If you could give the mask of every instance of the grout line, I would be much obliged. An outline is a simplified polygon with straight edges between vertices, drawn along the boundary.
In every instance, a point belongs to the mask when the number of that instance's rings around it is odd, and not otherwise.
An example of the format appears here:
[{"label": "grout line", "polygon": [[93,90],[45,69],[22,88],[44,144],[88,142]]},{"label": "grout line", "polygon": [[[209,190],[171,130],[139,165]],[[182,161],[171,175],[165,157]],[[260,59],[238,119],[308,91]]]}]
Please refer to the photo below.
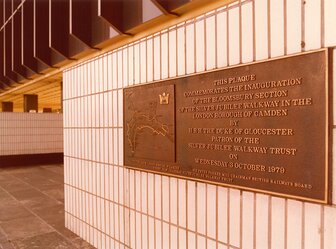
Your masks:
[{"label": "grout line", "polygon": [[[205,186],[205,190],[206,188],[205,193],[205,233],[206,237],[210,237],[208,235],[208,185],[206,182]],[[206,249],[208,249],[208,244],[206,241]]]},{"label": "grout line", "polygon": [[252,32],[253,38],[252,36],[253,42],[253,61],[256,61],[256,23],[255,25],[256,21],[256,14],[255,5],[255,1],[252,1]]},{"label": "grout line", "polygon": [[267,0],[267,43],[268,55],[268,59],[273,57],[272,56],[271,49],[272,51],[271,42],[271,31],[272,33],[271,29],[270,10],[271,12],[270,7],[271,1],[269,0]]},{"label": "grout line", "polygon": [[[133,182],[134,188],[134,210],[133,208],[134,216],[134,246],[136,247],[137,231],[137,225],[136,208],[137,201],[136,198],[136,171],[132,171],[134,172],[133,176],[134,184]],[[129,208],[130,210],[131,212],[131,208]]]},{"label": "grout line", "polygon": [[231,242],[230,241],[230,232],[231,226],[230,228],[231,223],[230,210],[231,209],[230,204],[231,206],[230,200],[231,200],[230,196],[230,192],[231,192],[229,188],[227,190],[227,242],[230,246]]},{"label": "grout line", "polygon": [[302,206],[302,210],[301,225],[302,232],[301,243],[301,247],[302,249],[305,248],[305,235],[306,237],[305,232],[305,204],[303,203],[300,205]]},{"label": "grout line", "polygon": [[170,72],[170,61],[171,59],[170,56],[171,58],[170,53],[170,33],[168,28],[167,30],[167,78],[170,78],[171,77]]},{"label": "grout line", "polygon": [[320,249],[324,249],[325,247],[325,243],[324,239],[325,233],[325,222],[324,218],[325,214],[325,206],[321,206],[320,208],[321,212],[320,217],[321,222],[320,229],[319,234],[320,232]]},{"label": "grout line", "polygon": [[207,59],[207,53],[208,55],[207,48],[207,26],[206,22],[207,18],[205,14],[204,16],[203,23],[203,32],[204,36],[203,40],[204,44],[204,66],[202,70],[200,71],[204,71],[208,70]]},{"label": "grout line", "polygon": [[243,191],[240,190],[239,193],[240,191],[240,226],[239,230],[240,232],[239,241],[240,247],[243,247],[243,226],[244,222],[243,217],[244,199],[243,198]]},{"label": "grout line", "polygon": [[230,66],[231,65],[230,62],[230,46],[229,33],[230,29],[229,20],[229,10],[230,9],[226,8],[226,58],[227,56],[226,60],[227,60],[226,66]]},{"label": "grout line", "polygon": [[285,204],[284,217],[284,249],[287,249],[288,247],[288,241],[287,243],[288,239],[288,201],[289,200],[285,199],[285,203],[284,206]]},{"label": "grout line", "polygon": [[[179,207],[180,203],[179,202],[179,192],[180,190],[179,185],[180,183],[178,178],[176,181],[177,186],[176,187],[176,199],[177,197],[176,204],[177,210],[176,217],[176,221],[177,227],[181,226],[179,224],[179,218],[180,214]],[[180,248],[180,235],[178,227],[177,230],[177,248]]]},{"label": "grout line", "polygon": [[218,200],[219,197],[218,192],[218,186],[216,186],[216,196],[215,201],[216,199],[216,205],[215,203],[216,207],[215,206],[216,211],[215,211],[216,213],[215,215],[216,219],[216,225],[215,223],[216,231],[215,237],[216,243],[216,249],[218,249],[218,226],[219,228],[218,223],[218,203],[219,205]]},{"label": "grout line", "polygon": [[215,65],[214,68],[218,69],[218,10],[215,10],[215,22],[214,26],[215,34],[215,59],[214,57],[215,61]]},{"label": "grout line", "polygon": [[[148,82],[148,40],[147,36],[144,42],[145,46],[144,44],[145,63],[141,65],[146,68],[145,69],[145,82],[142,83]],[[152,41],[152,48],[154,48],[154,39],[152,38],[151,37]],[[154,61],[153,63],[153,70],[154,68]],[[154,78],[154,75],[153,76]]]},{"label": "grout line", "polygon": [[306,4],[305,0],[301,0],[301,52],[304,52],[305,50],[305,2]]},{"label": "grout line", "polygon": [[268,243],[269,249],[271,249],[272,245],[272,214],[273,216],[272,211],[272,197],[270,196],[268,196]]},{"label": "grout line", "polygon": [[[193,49],[194,56],[193,54],[194,62],[193,61],[194,65],[193,73],[196,73],[197,71],[197,44],[198,46],[197,37],[197,32],[198,34],[196,27],[197,22],[195,17],[193,20],[192,26],[193,24],[193,33],[194,51]],[[185,74],[187,74],[187,67],[185,67]],[[187,40],[186,34],[185,37],[185,44]],[[185,54],[185,59],[187,65],[187,59]],[[196,240],[197,242],[197,237]],[[197,243],[196,246],[197,248]],[[186,30],[186,27],[185,28]]]},{"label": "grout line", "polygon": [[256,244],[257,246],[257,240],[256,235],[257,223],[256,225],[257,221],[256,217],[257,215],[257,206],[256,193],[253,193],[253,249],[257,249]]},{"label": "grout line", "polygon": [[283,0],[283,11],[284,15],[283,13],[284,23],[284,55],[287,55],[287,37],[288,39],[287,30],[287,0]]},{"label": "grout line", "polygon": [[[172,223],[171,220],[171,177],[168,177],[168,204],[169,210],[168,214],[169,216],[169,220],[168,218],[170,225]],[[171,248],[171,226],[169,225],[168,229],[169,231],[168,230],[169,235],[168,248],[173,249],[175,248]]]},{"label": "grout line", "polygon": [[164,222],[163,215],[164,217],[163,212],[163,177],[165,177],[161,175],[160,178],[160,190],[161,194],[160,192],[161,199],[160,197],[161,205],[160,204],[161,212],[161,223],[160,221],[161,229],[161,248],[163,248],[163,237],[164,239],[163,232],[163,224]]},{"label": "grout line", "polygon": [[[120,179],[120,170],[122,170],[122,167],[118,167],[117,174],[117,180],[118,178],[117,185],[117,191],[118,203],[120,203]],[[118,236],[119,242],[121,239],[121,228],[120,224],[121,222],[120,215],[120,211],[121,207],[119,205],[118,208]],[[117,123],[118,126],[120,122],[119,117],[119,91],[117,91],[116,94],[117,100],[116,105],[117,115],[116,117]],[[116,155],[116,157],[115,155],[118,165],[120,161],[119,154],[120,146],[117,146]],[[121,81],[121,85],[123,85],[123,62],[121,62],[121,75],[120,77]],[[117,138],[116,139],[118,145],[120,140],[119,133],[119,129],[116,129],[116,134]],[[120,85],[119,78],[118,80],[119,75],[118,68],[117,69],[117,77],[118,85]],[[118,60],[118,65],[120,65],[120,62],[119,55],[118,53],[117,62]],[[122,59],[123,59],[122,54],[122,50],[120,50],[121,58]],[[124,207],[124,202],[123,205]]]},{"label": "grout line", "polygon": [[148,186],[148,174],[150,174],[146,172],[145,175],[146,173],[146,203],[147,211],[146,209],[147,217],[147,246],[149,247],[150,242],[149,229],[149,223],[150,225],[149,218],[149,202],[148,198],[149,194],[147,193],[149,193]]},{"label": "grout line", "polygon": [[325,0],[321,0],[321,18],[320,16],[321,22],[321,34],[320,32],[321,40],[321,47],[325,47]]},{"label": "grout line", "polygon": [[[183,45],[184,61],[183,66],[184,64],[184,74],[187,75],[187,70],[188,66],[187,59],[187,43],[189,39],[187,39],[187,26],[186,24],[183,28]],[[195,33],[194,31],[193,36],[194,47],[193,54],[195,50]],[[176,75],[177,77],[180,76],[177,71]],[[177,65],[177,70],[179,69],[178,64],[175,65]],[[194,53],[194,57],[195,59],[195,55]],[[178,63],[178,61],[176,62]],[[196,63],[195,61],[194,63]],[[178,47],[178,44],[177,45]],[[195,65],[194,66],[195,68]],[[182,74],[183,76],[183,73]]]},{"label": "grout line", "polygon": [[156,240],[156,220],[155,218],[157,214],[156,213],[156,186],[155,188],[156,184],[156,178],[154,173],[153,176],[153,199],[154,203],[153,208],[154,208],[153,212],[154,222],[154,249],[158,248],[156,247],[157,243]]},{"label": "grout line", "polygon": [[[162,80],[162,70],[163,72],[162,63],[162,33],[160,32],[159,38],[160,54],[160,74],[159,79]],[[154,74],[153,72],[153,79],[155,79]],[[153,68],[154,70],[154,65],[155,65],[153,61]]]},{"label": "grout line", "polygon": [[[195,233],[198,234],[198,196],[199,186],[198,188],[199,183],[197,182],[193,182],[193,184],[195,187],[195,215],[194,213],[195,217],[194,217],[195,219]],[[198,237],[196,234],[195,239],[195,241],[196,249],[204,249],[202,248],[198,248]]]},{"label": "grout line", "polygon": [[243,54],[242,56],[243,53],[242,44],[242,33],[243,35],[242,28],[242,5],[241,0],[239,0],[239,64],[240,64],[244,63],[242,61]]},{"label": "grout line", "polygon": [[142,193],[143,195],[142,182],[142,176],[143,172],[140,172],[139,174],[140,182],[139,186],[140,190],[139,189],[140,195],[140,201],[139,205],[140,203],[139,209],[141,210],[140,217],[140,246],[141,244],[140,248],[145,249],[147,248],[143,248],[143,226],[142,228],[143,224],[143,215],[145,215],[145,213],[143,209],[143,198]]},{"label": "grout line", "polygon": [[188,181],[186,180],[185,188],[186,198],[186,229],[185,227],[186,233],[186,248],[189,248],[189,242],[188,242],[189,240],[188,235],[189,237],[188,229],[189,231],[188,226],[188,221],[189,223],[188,214],[189,216],[188,211],[188,204],[189,206],[188,197]]}]

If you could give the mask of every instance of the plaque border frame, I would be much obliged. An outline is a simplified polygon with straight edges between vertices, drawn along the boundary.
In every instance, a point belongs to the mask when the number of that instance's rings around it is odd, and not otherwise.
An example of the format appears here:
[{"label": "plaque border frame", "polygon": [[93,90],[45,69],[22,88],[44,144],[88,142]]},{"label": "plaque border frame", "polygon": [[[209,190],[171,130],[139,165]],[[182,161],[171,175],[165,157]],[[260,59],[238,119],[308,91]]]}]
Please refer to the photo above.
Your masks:
[{"label": "plaque border frame", "polygon": [[[325,141],[325,174],[324,181],[325,179],[324,192],[324,199],[317,199],[298,196],[296,195],[284,194],[277,192],[242,186],[223,183],[202,179],[190,177],[169,173],[165,173],[136,167],[132,166],[128,166],[123,163],[123,166],[128,169],[155,174],[163,176],[174,177],[179,179],[190,180],[196,182],[211,184],[217,186],[226,187],[242,191],[248,191],[263,194],[267,194],[276,197],[287,198],[300,201],[304,201],[321,204],[332,205],[332,189],[333,185],[332,178],[333,138],[333,98],[332,94],[333,90],[333,52],[331,47],[328,47],[319,49],[271,58],[253,62],[243,63],[223,68],[218,68],[206,71],[199,72],[186,75],[176,76],[171,78],[136,84],[129,86],[123,88],[123,97],[124,97],[124,89],[135,88],[151,84],[158,84],[176,80],[178,79],[220,71],[233,69],[239,67],[252,65],[295,57],[301,56],[303,55],[324,52],[325,56],[325,80],[325,92],[326,96],[325,105],[326,110],[325,121],[325,130],[326,134]],[[123,144],[123,162],[125,162],[125,141]],[[123,99],[123,112],[125,112],[125,97]],[[123,115],[123,126],[125,123],[125,115]]]}]

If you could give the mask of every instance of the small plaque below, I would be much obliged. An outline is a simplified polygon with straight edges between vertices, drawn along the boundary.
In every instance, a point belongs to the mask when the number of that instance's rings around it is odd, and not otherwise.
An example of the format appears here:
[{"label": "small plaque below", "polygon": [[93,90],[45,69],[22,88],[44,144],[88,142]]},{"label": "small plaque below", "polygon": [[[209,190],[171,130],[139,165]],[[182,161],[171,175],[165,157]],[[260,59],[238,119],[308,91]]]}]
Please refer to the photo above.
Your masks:
[{"label": "small plaque below", "polygon": [[330,203],[331,189],[330,169],[331,151],[331,126],[329,122],[331,115],[329,92],[330,79],[329,75],[331,66],[328,50],[318,51],[261,62],[248,64],[227,69],[193,75],[155,83],[131,87],[124,89],[124,162],[127,167],[140,170],[217,184],[319,203]]}]

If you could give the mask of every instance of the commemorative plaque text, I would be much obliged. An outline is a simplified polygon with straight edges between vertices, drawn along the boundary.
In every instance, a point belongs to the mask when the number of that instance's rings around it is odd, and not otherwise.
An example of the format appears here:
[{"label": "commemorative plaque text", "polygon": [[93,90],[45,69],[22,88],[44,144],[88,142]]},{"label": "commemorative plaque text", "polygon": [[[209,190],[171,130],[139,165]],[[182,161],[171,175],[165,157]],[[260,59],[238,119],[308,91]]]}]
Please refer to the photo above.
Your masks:
[{"label": "commemorative plaque text", "polygon": [[316,202],[325,203],[329,202],[329,171],[330,131],[329,122],[330,117],[328,71],[328,50],[320,51],[256,63],[144,85],[124,89],[124,162],[127,167],[168,175],[214,183],[238,188],[251,190]]}]

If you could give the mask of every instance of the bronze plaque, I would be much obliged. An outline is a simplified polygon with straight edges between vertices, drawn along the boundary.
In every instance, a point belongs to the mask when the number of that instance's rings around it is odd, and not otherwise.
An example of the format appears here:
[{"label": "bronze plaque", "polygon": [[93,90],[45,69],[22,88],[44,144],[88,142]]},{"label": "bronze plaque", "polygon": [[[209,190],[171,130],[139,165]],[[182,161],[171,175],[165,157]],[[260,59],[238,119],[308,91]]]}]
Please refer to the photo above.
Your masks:
[{"label": "bronze plaque", "polygon": [[255,63],[199,74],[124,89],[124,162],[127,167],[152,172],[244,189],[315,202],[324,203],[330,202],[330,150],[330,127],[329,122],[331,115],[329,103],[329,57],[327,49],[319,51]]}]

